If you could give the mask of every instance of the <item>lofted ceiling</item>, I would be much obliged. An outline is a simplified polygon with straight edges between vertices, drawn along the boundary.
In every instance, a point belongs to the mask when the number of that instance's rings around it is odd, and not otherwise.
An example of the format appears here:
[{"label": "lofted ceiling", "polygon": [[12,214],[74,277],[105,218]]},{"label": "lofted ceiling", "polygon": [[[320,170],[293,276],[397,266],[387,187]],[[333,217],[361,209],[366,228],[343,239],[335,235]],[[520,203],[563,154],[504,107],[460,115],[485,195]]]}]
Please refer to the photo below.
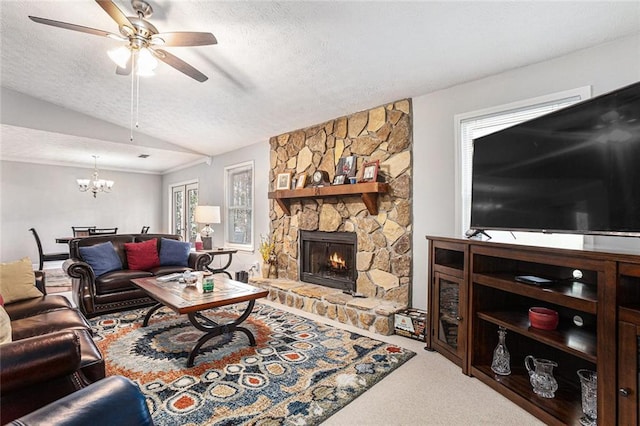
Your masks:
[{"label": "lofted ceiling", "polygon": [[[3,1],[0,6],[1,78],[2,93],[0,159],[93,167],[92,154],[100,155],[99,167],[160,174],[220,154],[263,141],[278,134],[406,97],[414,97],[640,32],[640,2],[546,1],[473,2],[323,1],[150,1],[155,13],[148,19],[160,32],[177,31],[213,32],[219,43],[212,46],[164,48],[210,77],[202,84],[160,62],[154,77],[140,78],[139,126],[130,142],[131,78],[115,74],[115,66],[105,53],[123,42],[34,23],[27,16],[32,15],[118,33],[117,25],[97,3],[88,0],[28,1]],[[113,0],[128,17],[134,14],[130,3],[125,0]],[[139,159],[138,154],[150,154],[148,159]]]}]

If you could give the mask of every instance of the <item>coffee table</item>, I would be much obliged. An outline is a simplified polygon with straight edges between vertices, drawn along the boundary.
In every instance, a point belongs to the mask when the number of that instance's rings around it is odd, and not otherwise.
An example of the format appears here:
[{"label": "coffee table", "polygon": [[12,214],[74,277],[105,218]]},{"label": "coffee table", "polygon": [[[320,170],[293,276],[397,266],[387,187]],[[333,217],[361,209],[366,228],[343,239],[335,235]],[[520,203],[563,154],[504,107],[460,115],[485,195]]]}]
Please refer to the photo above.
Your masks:
[{"label": "coffee table", "polygon": [[[210,293],[201,293],[201,287],[190,286],[174,281],[163,283],[158,281],[153,277],[133,279],[132,283],[143,290],[158,303],[149,309],[141,326],[146,327],[153,313],[163,306],[168,307],[179,314],[186,314],[194,327],[204,332],[190,352],[186,367],[193,367],[194,360],[203,344],[212,338],[220,335],[240,331],[248,337],[250,346],[256,346],[255,338],[251,331],[239,325],[249,317],[257,299],[268,296],[268,291],[240,282],[229,279],[221,275],[215,275],[214,280],[214,291]],[[200,311],[240,303],[249,302],[244,312],[236,319],[224,324],[220,324],[203,315]]]}]

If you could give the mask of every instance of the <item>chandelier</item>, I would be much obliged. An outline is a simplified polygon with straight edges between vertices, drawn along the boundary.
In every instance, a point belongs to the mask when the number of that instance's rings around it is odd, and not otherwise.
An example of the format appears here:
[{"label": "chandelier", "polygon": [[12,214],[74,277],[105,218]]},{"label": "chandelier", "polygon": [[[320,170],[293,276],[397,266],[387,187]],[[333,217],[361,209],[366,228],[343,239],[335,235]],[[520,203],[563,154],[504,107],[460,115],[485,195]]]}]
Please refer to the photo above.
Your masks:
[{"label": "chandelier", "polygon": [[80,191],[84,192],[91,191],[95,199],[98,192],[110,192],[114,184],[114,181],[101,179],[98,178],[97,160],[98,156],[93,154],[94,160],[94,171],[91,179],[77,179],[77,183]]}]

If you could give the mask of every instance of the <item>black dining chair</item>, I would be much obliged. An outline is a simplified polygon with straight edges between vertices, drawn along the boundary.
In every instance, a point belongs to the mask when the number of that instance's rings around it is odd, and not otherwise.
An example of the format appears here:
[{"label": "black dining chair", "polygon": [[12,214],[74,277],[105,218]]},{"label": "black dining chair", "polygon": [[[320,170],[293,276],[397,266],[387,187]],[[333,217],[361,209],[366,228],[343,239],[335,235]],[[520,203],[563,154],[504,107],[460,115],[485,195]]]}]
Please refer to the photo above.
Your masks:
[{"label": "black dining chair", "polygon": [[107,235],[116,234],[118,229],[117,227],[113,228],[95,228],[89,229],[89,234],[90,236],[97,235]]},{"label": "black dining chair", "polygon": [[150,228],[150,226],[143,226],[140,233],[143,234],[147,234]]},{"label": "black dining chair", "polygon": [[42,270],[44,262],[53,261],[61,261],[66,260],[70,257],[68,252],[48,253],[44,253],[42,246],[41,241],[37,232],[33,227],[28,230],[31,231],[36,241],[37,246],[39,255],[39,266],[38,270]]},{"label": "black dining chair", "polygon": [[94,228],[95,230],[96,226],[90,226],[80,227],[72,226],[73,236],[76,237],[90,236],[89,230]]}]

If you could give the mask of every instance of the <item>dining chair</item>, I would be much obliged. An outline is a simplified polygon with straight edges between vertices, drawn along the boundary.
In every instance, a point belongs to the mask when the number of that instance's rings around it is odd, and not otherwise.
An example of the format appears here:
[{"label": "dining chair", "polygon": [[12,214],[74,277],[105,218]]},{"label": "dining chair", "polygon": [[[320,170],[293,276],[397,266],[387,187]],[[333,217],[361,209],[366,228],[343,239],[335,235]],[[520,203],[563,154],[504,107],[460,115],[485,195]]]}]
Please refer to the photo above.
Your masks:
[{"label": "dining chair", "polygon": [[116,234],[118,229],[117,227],[113,228],[90,228],[89,231],[89,235],[105,235]]},{"label": "dining chair", "polygon": [[53,261],[59,261],[66,260],[70,257],[68,252],[44,253],[43,250],[40,238],[37,232],[33,227],[28,230],[31,231],[36,241],[39,257],[39,265],[38,270],[42,270],[44,262]]},{"label": "dining chair", "polygon": [[73,235],[74,237],[78,237],[89,236],[89,230],[94,228],[95,230],[96,226],[90,226],[80,227],[72,226]]},{"label": "dining chair", "polygon": [[143,226],[140,233],[143,234],[147,234],[150,228],[150,226]]}]

